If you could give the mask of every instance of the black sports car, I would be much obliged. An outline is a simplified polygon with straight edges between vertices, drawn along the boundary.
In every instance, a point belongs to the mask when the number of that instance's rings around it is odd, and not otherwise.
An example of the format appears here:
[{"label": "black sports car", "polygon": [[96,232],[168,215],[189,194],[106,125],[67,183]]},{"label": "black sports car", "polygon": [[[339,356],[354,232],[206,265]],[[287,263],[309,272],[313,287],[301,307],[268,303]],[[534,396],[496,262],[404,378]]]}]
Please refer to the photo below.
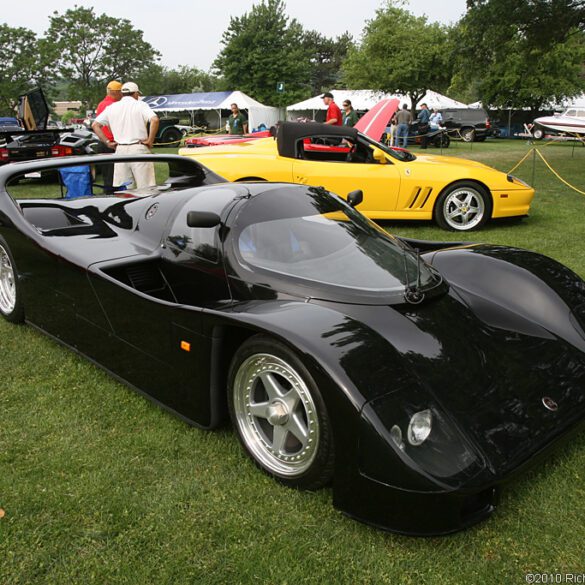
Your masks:
[{"label": "black sports car", "polygon": [[[170,156],[113,157],[95,156],[7,165],[0,170],[0,312],[11,322],[26,321],[86,356],[161,405],[199,427],[214,428],[229,416],[245,449],[257,465],[286,485],[313,490],[332,481],[334,505],[352,517],[388,530],[423,535],[448,533],[471,525],[493,512],[500,485],[578,428],[585,415],[585,283],[566,267],[537,253],[499,246],[418,242],[392,237],[354,209],[360,192],[349,194],[349,203],[321,188],[290,184],[228,183],[189,158]],[[98,165],[113,162],[156,162],[159,185],[143,192],[130,189],[105,197],[94,184],[80,197],[69,197],[58,179],[69,166]]]}]

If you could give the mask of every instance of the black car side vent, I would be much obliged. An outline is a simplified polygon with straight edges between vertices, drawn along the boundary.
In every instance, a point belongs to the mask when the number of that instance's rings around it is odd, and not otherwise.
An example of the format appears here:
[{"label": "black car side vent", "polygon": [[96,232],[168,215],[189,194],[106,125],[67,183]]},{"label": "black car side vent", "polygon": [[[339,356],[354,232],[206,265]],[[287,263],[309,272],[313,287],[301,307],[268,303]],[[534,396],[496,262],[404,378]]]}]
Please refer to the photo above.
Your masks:
[{"label": "black car side vent", "polygon": [[167,285],[158,267],[149,263],[142,263],[127,267],[127,277],[132,287],[141,292],[150,293],[157,291],[164,290]]}]

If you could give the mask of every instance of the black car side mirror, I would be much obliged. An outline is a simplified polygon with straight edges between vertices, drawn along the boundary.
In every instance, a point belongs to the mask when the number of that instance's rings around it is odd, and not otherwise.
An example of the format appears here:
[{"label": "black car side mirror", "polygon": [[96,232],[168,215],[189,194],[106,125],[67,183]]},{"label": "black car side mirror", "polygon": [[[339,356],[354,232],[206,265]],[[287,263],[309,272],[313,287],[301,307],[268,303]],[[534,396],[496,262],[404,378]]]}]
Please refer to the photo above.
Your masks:
[{"label": "black car side mirror", "polygon": [[190,211],[187,215],[187,223],[188,227],[195,228],[210,228],[218,226],[221,222],[219,215],[213,212],[197,211]]},{"label": "black car side mirror", "polygon": [[358,189],[351,192],[347,194],[347,200],[348,204],[352,207],[355,207],[362,203],[363,199],[363,191]]}]

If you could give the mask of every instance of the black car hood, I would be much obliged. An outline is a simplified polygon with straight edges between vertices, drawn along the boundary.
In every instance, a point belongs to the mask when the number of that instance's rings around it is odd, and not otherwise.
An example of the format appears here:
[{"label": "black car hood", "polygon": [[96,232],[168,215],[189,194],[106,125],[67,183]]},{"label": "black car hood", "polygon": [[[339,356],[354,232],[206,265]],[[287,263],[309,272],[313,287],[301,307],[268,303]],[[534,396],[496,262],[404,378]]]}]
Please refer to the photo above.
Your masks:
[{"label": "black car hood", "polygon": [[[515,468],[583,416],[585,409],[585,355],[583,351],[537,324],[513,314],[506,329],[503,316],[496,325],[481,318],[491,314],[505,315],[509,312],[505,308],[452,287],[449,293],[417,307],[410,306],[369,308],[345,305],[348,315],[364,323],[388,340],[401,355],[411,373],[485,456],[493,472],[499,474]],[[548,410],[542,402],[545,397],[551,398],[559,407],[555,412]],[[408,402],[408,388],[404,388],[404,400]]]}]

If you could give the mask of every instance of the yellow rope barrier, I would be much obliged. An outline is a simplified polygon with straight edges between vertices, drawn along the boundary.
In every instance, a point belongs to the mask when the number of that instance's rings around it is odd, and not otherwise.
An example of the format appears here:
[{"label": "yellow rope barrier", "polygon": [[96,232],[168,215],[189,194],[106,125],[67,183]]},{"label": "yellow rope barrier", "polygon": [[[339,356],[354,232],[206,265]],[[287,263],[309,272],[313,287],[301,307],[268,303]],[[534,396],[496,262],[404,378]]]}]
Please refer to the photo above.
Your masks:
[{"label": "yellow rope barrier", "polygon": [[[531,153],[535,151],[544,163],[548,169],[552,172],[555,177],[568,187],[573,190],[580,194],[585,195],[585,191],[583,191],[573,185],[564,179],[551,165],[545,158],[537,147],[533,147],[527,152],[517,164],[507,173],[510,174],[518,168],[528,157]],[[548,143],[544,146],[547,146],[551,143]]]},{"label": "yellow rope barrier", "polygon": [[535,149],[537,153],[547,167],[553,174],[557,178],[564,184],[568,187],[580,194],[585,195],[585,191],[579,189],[571,184],[558,174],[558,173],[549,163],[538,149]]},{"label": "yellow rope barrier", "polygon": [[518,168],[528,157],[532,152],[537,149],[533,148],[531,148],[517,164],[508,171],[508,174],[510,174]]}]

